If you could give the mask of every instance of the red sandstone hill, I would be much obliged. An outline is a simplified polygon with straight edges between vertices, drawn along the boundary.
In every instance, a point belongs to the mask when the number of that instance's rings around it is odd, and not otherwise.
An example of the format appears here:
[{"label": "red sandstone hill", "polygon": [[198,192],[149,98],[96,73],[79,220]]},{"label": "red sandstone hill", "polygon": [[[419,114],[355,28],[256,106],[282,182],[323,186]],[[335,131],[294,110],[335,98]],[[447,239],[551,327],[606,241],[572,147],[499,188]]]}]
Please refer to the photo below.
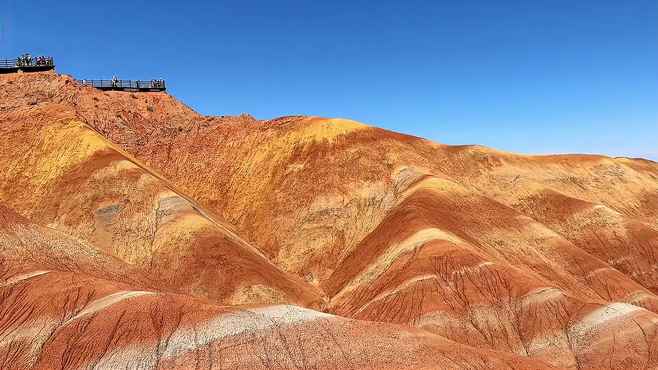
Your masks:
[{"label": "red sandstone hill", "polygon": [[402,368],[448,368],[479,367],[521,369],[550,368],[545,363],[516,355],[504,355],[459,344],[418,329],[348,319],[290,305],[229,306],[179,293],[170,287],[158,283],[156,279],[83,241],[53,230],[36,225],[0,205],[0,260],[2,264],[0,290],[0,369],[153,368],[245,368],[326,368],[330,369],[387,367]]},{"label": "red sandstone hill", "polygon": [[299,116],[259,122],[247,115],[220,118],[201,116],[165,93],[102,92],[55,73],[0,75],[0,202],[14,211],[0,207],[0,312],[0,360],[9,368],[179,368],[183,367],[342,368],[570,368],[577,369],[650,368],[658,366],[658,164],[646,160],[583,155],[527,156],[474,146],[447,146],[346,120]]}]

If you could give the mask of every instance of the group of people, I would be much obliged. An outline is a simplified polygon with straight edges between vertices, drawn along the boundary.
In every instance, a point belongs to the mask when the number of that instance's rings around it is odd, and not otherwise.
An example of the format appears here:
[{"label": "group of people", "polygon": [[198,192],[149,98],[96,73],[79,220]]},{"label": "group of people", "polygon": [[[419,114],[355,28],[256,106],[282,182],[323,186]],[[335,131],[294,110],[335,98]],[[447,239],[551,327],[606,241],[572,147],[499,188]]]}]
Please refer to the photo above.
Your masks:
[{"label": "group of people", "polygon": [[53,58],[51,57],[38,56],[37,58],[34,58],[28,53],[25,54],[17,58],[17,67],[26,67],[33,66],[34,61],[36,66],[53,66]]},{"label": "group of people", "polygon": [[163,79],[161,77],[159,80],[153,79],[151,80],[149,88],[163,88],[165,87],[165,83]]},{"label": "group of people", "polygon": [[[165,86],[165,82],[161,77],[159,80],[153,79],[150,82],[149,88],[164,88]],[[119,86],[120,80],[118,80],[116,76],[112,76],[114,77],[110,80],[112,88],[116,88]],[[137,89],[138,88],[140,88],[140,81],[135,81]]]},{"label": "group of people", "polygon": [[38,56],[37,59],[37,66],[52,66],[53,64],[53,58],[51,57]]}]

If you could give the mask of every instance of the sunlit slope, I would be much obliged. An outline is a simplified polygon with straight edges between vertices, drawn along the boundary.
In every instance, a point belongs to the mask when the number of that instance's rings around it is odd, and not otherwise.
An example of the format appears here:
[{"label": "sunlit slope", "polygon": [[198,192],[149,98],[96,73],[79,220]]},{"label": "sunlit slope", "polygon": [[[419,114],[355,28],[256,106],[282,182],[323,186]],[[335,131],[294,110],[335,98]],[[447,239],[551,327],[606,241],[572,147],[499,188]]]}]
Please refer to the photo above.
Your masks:
[{"label": "sunlit slope", "polygon": [[[527,156],[495,151],[480,147],[451,147],[362,125],[352,121],[301,117],[293,117],[258,122],[248,117],[227,117],[223,118],[203,118],[174,137],[161,138],[154,134],[144,145],[125,144],[126,148],[186,191],[247,233],[257,246],[286,269],[319,281],[327,278],[333,266],[375,228],[397,201],[399,188],[417,176],[430,175],[450,180],[539,221],[550,229],[654,291],[657,271],[655,251],[657,219],[658,169],[655,162],[594,156]],[[589,205],[582,213],[565,218],[565,212],[571,212],[568,204],[562,201],[569,197]],[[601,244],[597,235],[610,224],[615,222],[614,232]],[[598,215],[586,215],[590,208]]]},{"label": "sunlit slope", "polygon": [[[657,331],[658,164],[647,160],[578,155],[527,156],[475,146],[449,146],[360,124],[349,120],[297,116],[259,122],[248,115],[204,118],[165,94],[106,93],[77,85],[64,75],[3,76],[1,108],[15,122],[41,111],[42,117],[29,122],[54,122],[55,112],[42,110],[53,103],[106,138],[121,157],[139,168],[129,183],[112,171],[112,187],[82,179],[83,188],[120,189],[120,196],[97,207],[94,192],[78,190],[64,193],[77,200],[71,204],[55,191],[74,178],[88,179],[90,175],[68,177],[59,167],[90,157],[85,145],[66,146],[67,157],[39,155],[40,161],[23,164],[26,149],[18,156],[4,155],[8,167],[20,174],[4,180],[2,201],[34,219],[80,237],[190,293],[210,298],[207,288],[219,279],[207,271],[228,271],[221,262],[231,248],[218,248],[222,252],[207,259],[208,245],[216,245],[215,235],[254,253],[256,260],[241,260],[240,267],[273,261],[278,275],[259,275],[260,266],[243,275],[261,277],[216,293],[215,299],[229,303],[268,302],[313,302],[324,311],[350,318],[415,327],[466,345],[506,356],[521,355],[562,368],[644,368],[658,366]],[[106,206],[108,215],[119,213],[108,240],[95,213]],[[164,201],[161,195],[143,195],[126,203],[120,211],[113,207],[151,176],[157,187],[140,185],[140,194],[168,194]],[[134,237],[139,247],[124,238],[141,224],[161,241],[150,244],[147,237]],[[316,289],[323,297],[280,285],[279,275],[309,293]],[[16,148],[35,147],[17,134],[10,141]],[[30,184],[34,170],[39,173],[46,185]],[[195,231],[202,219],[211,224],[208,233]],[[32,199],[39,189],[49,201]],[[10,125],[9,133],[26,129]],[[57,129],[56,133],[70,132],[68,126]],[[88,216],[61,216],[79,212]]]},{"label": "sunlit slope", "polygon": [[[54,271],[61,273],[84,274],[94,278],[114,281],[119,284],[145,290],[157,290],[176,293],[177,289],[162,283],[153,275],[128,264],[84,241],[70,236],[64,233],[34,224],[26,219],[0,204],[0,257],[1,263],[0,278],[4,280],[3,286],[8,286],[33,277],[48,274]],[[2,304],[8,305],[3,299]],[[44,294],[47,290],[40,293]]]},{"label": "sunlit slope", "polygon": [[[173,143],[166,162],[156,150],[141,149],[135,153],[244,230],[279,265],[317,284],[330,300],[327,311],[356,318],[418,326],[469,345],[538,358],[559,367],[603,368],[655,366],[657,358],[656,316],[655,273],[656,235],[650,199],[657,186],[652,165],[633,169],[628,161],[599,157],[530,157],[498,152],[480,147],[453,148],[361,125],[351,121],[296,117],[260,122],[244,116],[216,121],[214,127],[192,137],[182,136]],[[572,211],[558,199],[537,197],[549,190],[586,203],[595,214],[565,218],[564,213]],[[181,163],[195,162],[193,158],[203,158],[203,170],[188,171]],[[447,254],[438,240],[447,240],[456,250]],[[382,238],[379,250],[368,242],[369,238]],[[332,288],[335,281],[350,278],[340,289]],[[509,181],[524,181],[526,187],[514,187]],[[541,212],[545,218],[534,219]]]},{"label": "sunlit slope", "polygon": [[338,267],[323,287],[332,299],[326,310],[343,316],[418,326],[457,341],[479,347],[527,355],[564,368],[584,367],[603,368],[622,363],[643,367],[655,363],[657,337],[645,333],[653,333],[658,323],[658,298],[645,288],[530,218],[448,180],[424,176],[401,194],[401,199],[384,220]]},{"label": "sunlit slope", "polygon": [[45,102],[34,106],[12,109],[1,116],[2,133],[0,140],[0,201],[30,219],[85,240],[123,261],[153,274],[166,283],[192,294],[229,304],[261,302],[293,303],[303,305],[314,305],[319,298],[311,286],[299,278],[283,272],[264,257],[228,225],[210,218],[195,201],[180,194],[170,185],[89,127],[68,108],[60,104]]},{"label": "sunlit slope", "polygon": [[0,367],[8,369],[69,369],[92,368],[192,369],[205,368],[296,369],[300,368],[361,369],[392,367],[403,369],[459,368],[472,367],[487,369],[547,369],[551,367],[539,361],[464,346],[418,329],[346,319],[291,305],[242,306],[238,308],[218,305],[183,294],[177,294],[167,287],[157,283],[152,275],[144,273],[83,241],[33,223],[0,205],[0,354]]},{"label": "sunlit slope", "polygon": [[204,118],[174,137],[162,140],[154,134],[144,146],[126,144],[126,148],[244,231],[276,264],[309,280],[321,288],[329,301],[324,310],[349,317],[418,326],[467,345],[534,357],[563,368],[588,368],[643,367],[657,365],[656,298],[656,203],[658,167],[654,162],[593,156],[525,156],[472,146],[450,147],[344,120],[298,117],[259,121],[246,117]]}]

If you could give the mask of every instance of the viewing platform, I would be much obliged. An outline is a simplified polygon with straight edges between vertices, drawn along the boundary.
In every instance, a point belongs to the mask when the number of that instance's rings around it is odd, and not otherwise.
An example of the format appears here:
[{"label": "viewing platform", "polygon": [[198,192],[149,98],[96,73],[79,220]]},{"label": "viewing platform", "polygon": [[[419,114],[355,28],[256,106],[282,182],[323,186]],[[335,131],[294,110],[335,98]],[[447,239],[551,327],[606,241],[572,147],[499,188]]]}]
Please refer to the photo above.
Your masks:
[{"label": "viewing platform", "polygon": [[37,57],[32,57],[28,54],[15,59],[10,59],[0,60],[0,74],[15,73],[20,71],[25,72],[36,72],[54,70],[55,67],[54,62],[52,57],[45,57],[41,56]]},{"label": "viewing platform", "polygon": [[98,80],[76,79],[79,84],[88,85],[104,91],[119,91],[142,92],[149,92],[166,91],[165,81],[161,79],[157,80],[154,79],[150,80],[120,80],[116,79],[104,80],[102,79]]}]

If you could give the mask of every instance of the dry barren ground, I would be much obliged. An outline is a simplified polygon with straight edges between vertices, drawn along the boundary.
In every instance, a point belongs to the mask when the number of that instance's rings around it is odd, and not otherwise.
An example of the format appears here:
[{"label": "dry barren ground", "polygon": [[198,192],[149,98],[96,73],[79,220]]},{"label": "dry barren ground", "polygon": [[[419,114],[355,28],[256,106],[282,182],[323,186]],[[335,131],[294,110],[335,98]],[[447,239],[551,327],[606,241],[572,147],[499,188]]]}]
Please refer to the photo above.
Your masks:
[{"label": "dry barren ground", "polygon": [[297,116],[261,121],[248,116],[203,117],[165,93],[102,92],[76,83],[70,76],[47,73],[0,75],[0,369],[323,368],[531,369],[546,368],[595,369],[645,369],[658,367],[658,164],[649,160],[579,155],[527,156],[476,146],[448,146],[342,119]]}]

